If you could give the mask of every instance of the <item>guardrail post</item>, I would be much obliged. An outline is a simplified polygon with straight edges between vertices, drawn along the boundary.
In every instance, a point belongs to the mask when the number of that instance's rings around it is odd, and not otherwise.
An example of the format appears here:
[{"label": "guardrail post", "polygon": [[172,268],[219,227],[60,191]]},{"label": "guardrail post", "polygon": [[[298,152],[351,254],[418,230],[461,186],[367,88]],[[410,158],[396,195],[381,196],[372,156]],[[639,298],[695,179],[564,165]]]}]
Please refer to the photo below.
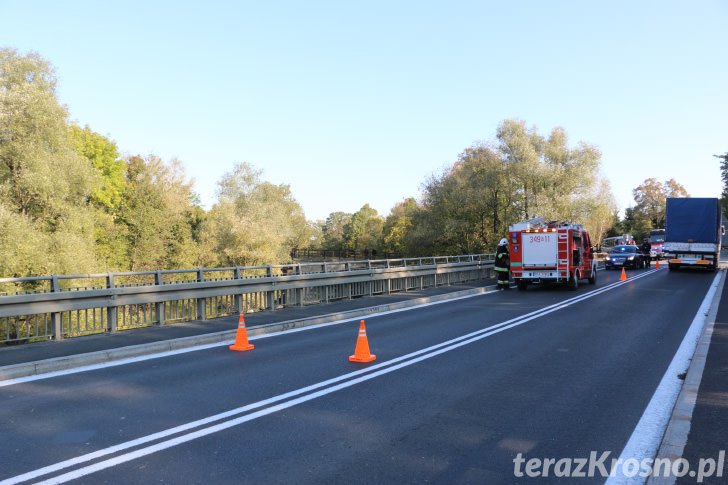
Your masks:
[{"label": "guardrail post", "polygon": [[[59,312],[52,312],[50,316],[54,340],[63,340],[62,323],[62,314]],[[58,292],[59,290],[58,278],[56,275],[52,275],[50,281],[50,292]],[[70,324],[70,318],[69,320],[69,326]]]},{"label": "guardrail post", "polygon": [[[113,332],[117,332],[118,320],[118,307],[112,303],[115,303],[116,295],[112,293],[109,303],[106,308],[106,312],[107,320],[108,331]],[[106,285],[107,289],[111,289],[115,287],[114,277],[113,273],[108,273],[106,279]]]},{"label": "guardrail post", "polygon": [[[372,296],[374,292],[374,280],[370,273],[370,278],[367,282],[368,290],[368,296]],[[366,267],[367,271],[372,269],[371,264],[371,260],[366,260]]]},{"label": "guardrail post", "polygon": [[[166,306],[164,301],[160,301],[155,303],[155,309],[157,317],[156,325],[163,326],[165,322],[166,312]],[[163,286],[163,280],[161,271],[157,270],[155,274],[155,285],[159,286]]]},{"label": "guardrail post", "polygon": [[[206,302],[205,298],[197,298],[197,320],[206,320]],[[198,275],[197,280],[199,282],[204,282],[204,273],[202,269],[197,270]]]},{"label": "guardrail post", "polygon": [[[352,300],[352,285],[353,284],[349,283],[346,286],[346,290],[347,294],[346,296],[348,300]],[[347,262],[345,264],[345,271],[349,272],[351,271],[350,264],[351,263]]]},{"label": "guardrail post", "polygon": [[[324,301],[325,303],[329,303],[329,287],[330,286],[326,285],[323,287],[324,295]],[[325,260],[323,263],[322,270],[323,268],[323,273],[327,273],[327,266]]]},{"label": "guardrail post", "polygon": [[[266,309],[273,310],[275,309],[275,290],[271,290],[266,292]],[[272,265],[268,265],[266,269],[266,273],[269,278],[273,277]]]},{"label": "guardrail post", "polygon": [[[295,288],[295,305],[300,307],[304,307],[304,297],[303,299],[304,292],[303,288]],[[297,263],[294,275],[302,275],[301,265],[300,263]]]},{"label": "guardrail post", "polygon": [[[234,302],[235,312],[238,314],[244,313],[243,312],[242,294],[239,291],[234,294]],[[241,274],[240,267],[235,267],[234,272],[234,279],[239,280],[241,279]]]},{"label": "guardrail post", "polygon": [[[386,283],[386,293],[388,296],[391,292],[391,278],[387,276]],[[389,259],[385,259],[385,268],[390,268],[390,263]]]}]

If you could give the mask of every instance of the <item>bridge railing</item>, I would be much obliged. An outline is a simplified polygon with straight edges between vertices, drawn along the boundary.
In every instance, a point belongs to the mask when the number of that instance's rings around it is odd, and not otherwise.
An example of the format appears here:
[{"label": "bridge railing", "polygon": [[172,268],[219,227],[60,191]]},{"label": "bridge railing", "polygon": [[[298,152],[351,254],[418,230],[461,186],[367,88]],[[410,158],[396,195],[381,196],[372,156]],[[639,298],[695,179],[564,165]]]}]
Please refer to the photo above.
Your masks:
[{"label": "bridge railing", "polygon": [[50,339],[57,339],[106,332],[114,332],[130,328],[205,319],[248,312],[322,303],[338,300],[463,283],[492,277],[494,254],[331,262],[300,263],[279,265],[76,275],[59,275],[17,278],[0,278],[0,345]]}]

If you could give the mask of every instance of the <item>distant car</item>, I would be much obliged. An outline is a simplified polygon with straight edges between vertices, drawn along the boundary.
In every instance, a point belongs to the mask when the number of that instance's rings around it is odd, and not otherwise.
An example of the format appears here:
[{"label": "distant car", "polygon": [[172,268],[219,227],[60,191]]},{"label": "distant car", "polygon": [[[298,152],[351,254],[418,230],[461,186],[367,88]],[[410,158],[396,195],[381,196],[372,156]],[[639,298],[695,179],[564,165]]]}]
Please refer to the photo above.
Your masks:
[{"label": "distant car", "polygon": [[605,263],[606,269],[610,269],[622,267],[629,267],[637,269],[644,268],[647,264],[649,255],[645,255],[636,245],[620,245],[610,249],[605,258]]}]

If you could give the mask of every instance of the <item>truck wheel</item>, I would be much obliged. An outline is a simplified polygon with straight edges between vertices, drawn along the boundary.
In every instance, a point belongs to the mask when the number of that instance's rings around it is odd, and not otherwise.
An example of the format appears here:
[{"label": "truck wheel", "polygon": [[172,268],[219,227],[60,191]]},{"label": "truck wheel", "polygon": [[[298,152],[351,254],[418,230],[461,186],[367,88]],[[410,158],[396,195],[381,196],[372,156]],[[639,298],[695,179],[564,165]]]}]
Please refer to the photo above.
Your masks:
[{"label": "truck wheel", "polygon": [[679,269],[679,264],[672,263],[668,263],[668,269],[671,271],[675,271]]},{"label": "truck wheel", "polygon": [[524,291],[527,289],[528,283],[527,281],[522,280],[518,280],[517,285],[519,291]]},{"label": "truck wheel", "polygon": [[579,277],[579,273],[576,269],[573,274],[571,274],[569,279],[567,283],[567,286],[570,291],[574,291],[578,289],[579,284],[578,281]]},{"label": "truck wheel", "polygon": [[588,280],[589,284],[595,284],[597,280],[597,268],[595,267],[593,267],[591,273],[591,274]]}]

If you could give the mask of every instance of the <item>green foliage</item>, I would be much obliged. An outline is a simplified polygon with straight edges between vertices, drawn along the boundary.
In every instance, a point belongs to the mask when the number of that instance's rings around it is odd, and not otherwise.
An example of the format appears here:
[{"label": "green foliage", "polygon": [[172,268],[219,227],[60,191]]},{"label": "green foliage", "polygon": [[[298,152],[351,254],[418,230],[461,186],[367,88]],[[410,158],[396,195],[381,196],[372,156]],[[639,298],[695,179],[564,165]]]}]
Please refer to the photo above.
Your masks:
[{"label": "green foliage", "polygon": [[627,208],[625,211],[625,217],[620,223],[620,227],[621,229],[620,234],[631,234],[637,242],[641,242],[643,238],[647,236],[652,226],[651,222],[640,212],[635,209],[637,208]]},{"label": "green foliage", "polygon": [[123,225],[125,244],[115,239],[114,244],[126,249],[125,259],[128,271],[143,271],[161,269],[173,269],[194,267],[197,255],[197,246],[193,238],[191,222],[195,220],[195,213],[190,202],[194,199],[191,181],[187,179],[181,161],[174,159],[165,164],[158,156],[149,156],[145,158],[134,156],[127,159],[127,180],[118,209],[117,224]]},{"label": "green foliage", "polygon": [[390,214],[386,219],[382,231],[382,236],[383,248],[385,252],[399,254],[406,254],[410,245],[407,239],[412,232],[413,224],[413,220],[419,208],[414,198],[408,198],[397,204],[391,210]]},{"label": "green foliage", "polygon": [[465,150],[454,165],[446,170],[442,177],[431,177],[425,185],[425,194],[423,200],[423,208],[429,216],[417,219],[427,227],[420,228],[422,237],[430,240],[431,250],[439,254],[450,249],[462,254],[481,251],[496,240],[501,238],[508,226],[503,223],[513,216],[513,206],[514,194],[508,171],[511,167],[504,163],[499,153],[492,147],[481,144]]},{"label": "green foliage", "polygon": [[98,171],[104,183],[93,191],[91,201],[107,209],[108,212],[113,212],[119,202],[125,187],[125,174],[126,164],[120,157],[116,143],[101,135],[92,131],[87,124],[83,129],[72,123],[70,127],[76,150],[79,154],[91,162],[92,166]]},{"label": "green foliage", "polygon": [[4,203],[0,201],[0,275],[7,277],[35,276],[39,275],[91,273],[98,267],[94,252],[93,241],[85,235],[85,230],[92,225],[89,212],[81,212],[73,217],[73,221],[67,221],[53,232],[44,231],[29,218],[12,210]]},{"label": "green foliage", "polygon": [[224,174],[218,182],[218,201],[208,215],[201,230],[200,261],[207,265],[238,266],[249,266],[285,263],[289,261],[292,248],[306,247],[313,233],[305,218],[303,210],[293,197],[288,185],[275,185],[260,180],[260,173],[247,163],[236,164],[232,172]]},{"label": "green foliage", "polygon": [[348,224],[352,217],[352,214],[341,212],[334,212],[329,214],[325,222],[321,224],[322,240],[321,248],[329,250],[341,250],[345,249],[344,242],[344,227]]},{"label": "green foliage", "polygon": [[673,197],[689,197],[685,188],[673,179],[668,180],[663,184],[653,177],[645,180],[642,184],[633,190],[633,196],[636,203],[629,216],[625,213],[624,229],[635,236],[642,238],[653,228],[665,228],[666,199]]},{"label": "green foliage", "polygon": [[721,196],[721,206],[724,214],[728,214],[728,151],[724,155],[715,155],[713,156],[722,160],[720,163],[721,177],[723,184],[723,188]]},{"label": "green foliage", "polygon": [[[542,136],[538,135],[535,128],[527,129],[523,120],[504,120],[497,129],[496,136],[502,161],[506,164],[510,183],[503,184],[507,191],[514,196],[512,202],[519,214],[515,219],[529,219],[539,212],[540,202],[543,198],[544,191],[550,179],[546,175],[541,158],[543,151],[544,140]],[[549,217],[541,213],[540,217]]]},{"label": "green foliage", "polygon": [[432,253],[456,252],[464,254],[494,250],[498,240],[506,233],[509,225],[534,217],[581,223],[590,230],[604,233],[617,209],[609,185],[600,174],[600,152],[592,146],[582,142],[575,148],[568,147],[568,138],[563,128],[555,128],[546,140],[533,129],[527,129],[524,122],[517,120],[506,120],[498,127],[495,144],[481,143],[465,150],[459,157],[457,162],[439,177],[433,176],[425,184],[421,214],[412,218],[415,226],[411,240],[421,248],[427,247]]},{"label": "green foliage", "polygon": [[90,163],[75,151],[68,125],[66,109],[56,99],[54,69],[35,52],[22,56],[12,49],[0,49],[0,198],[3,202],[3,223],[7,233],[3,236],[0,251],[4,256],[0,270],[0,274],[24,276],[35,274],[90,272],[97,265],[93,242],[88,236],[94,229],[94,211],[88,204],[91,194],[99,187],[100,178]]},{"label": "green foliage", "polygon": [[55,94],[55,81],[52,68],[36,54],[20,57],[15,50],[0,49],[0,155],[0,196],[11,204],[12,209],[40,223],[44,231],[54,231],[78,207],[86,203],[100,181],[92,166],[76,153],[70,136],[65,108],[59,104]]},{"label": "green foliage", "polygon": [[[606,237],[612,236],[616,236],[616,226],[619,222],[618,209],[612,193],[609,181],[605,179],[600,179],[595,192],[588,197],[584,198],[582,208],[585,214],[583,223],[589,232],[592,244],[597,245]],[[609,233],[610,230],[615,232],[612,234]]]},{"label": "green foliage", "polygon": [[26,217],[9,208],[7,204],[0,200],[0,263],[1,277],[16,277],[46,274],[47,266],[39,256],[43,256],[49,245],[49,237],[35,228],[30,220]]},{"label": "green foliage", "polygon": [[375,249],[380,243],[382,229],[384,222],[375,209],[371,208],[369,204],[365,204],[361,209],[352,215],[350,220],[345,224],[343,230],[344,248],[349,250],[360,251],[367,249]]},{"label": "green foliage", "polygon": [[32,51],[25,55],[20,55],[16,49],[8,48],[0,48],[0,89],[9,91],[25,85],[31,85],[41,91],[48,92],[55,95],[56,80],[54,68],[37,53]]}]

